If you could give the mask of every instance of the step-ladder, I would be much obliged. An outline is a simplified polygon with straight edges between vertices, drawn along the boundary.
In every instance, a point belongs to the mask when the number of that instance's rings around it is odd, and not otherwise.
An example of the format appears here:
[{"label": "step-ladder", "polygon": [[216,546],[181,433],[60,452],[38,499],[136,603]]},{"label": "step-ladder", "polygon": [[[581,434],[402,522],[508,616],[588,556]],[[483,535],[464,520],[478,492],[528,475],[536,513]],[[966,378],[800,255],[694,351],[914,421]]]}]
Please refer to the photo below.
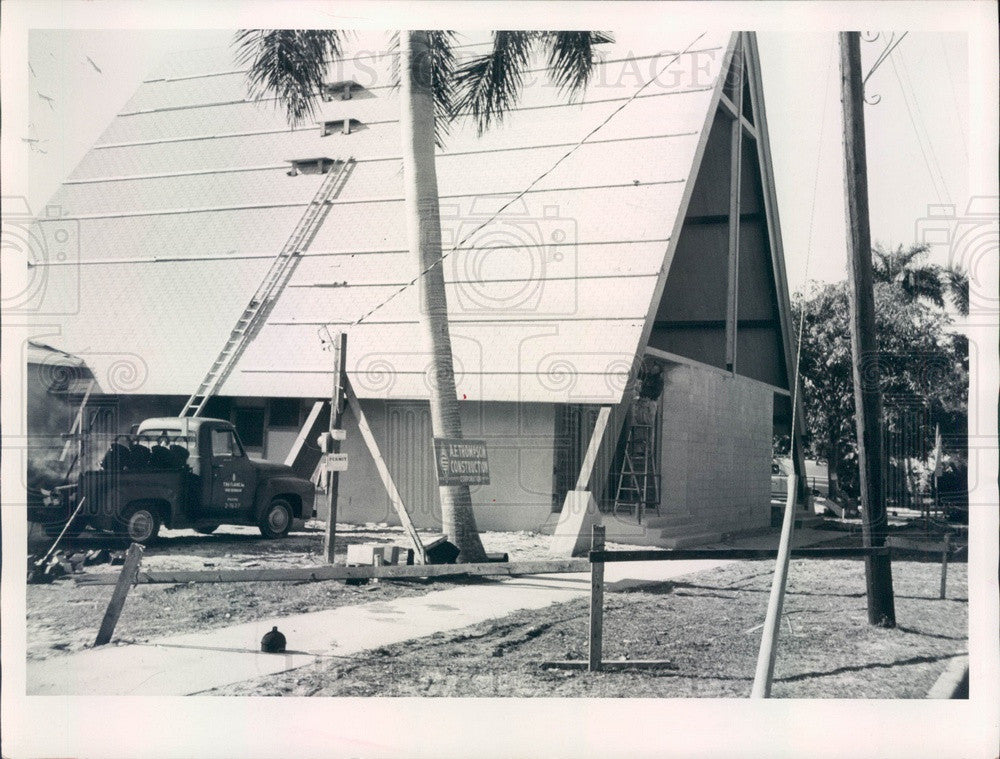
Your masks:
[{"label": "step-ladder", "polygon": [[330,199],[337,194],[346,182],[355,163],[352,157],[330,169],[284,246],[272,262],[265,276],[233,328],[225,344],[198,387],[186,403],[180,417],[197,417],[202,413],[208,400],[213,396],[229,374],[267,317],[294,269],[293,264],[312,241],[328,211]]},{"label": "step-ladder", "polygon": [[637,521],[641,524],[644,511],[650,507],[659,515],[659,480],[656,465],[653,425],[633,424],[628,428],[624,453],[618,477],[612,514],[617,516],[620,508],[627,508],[635,513]]}]

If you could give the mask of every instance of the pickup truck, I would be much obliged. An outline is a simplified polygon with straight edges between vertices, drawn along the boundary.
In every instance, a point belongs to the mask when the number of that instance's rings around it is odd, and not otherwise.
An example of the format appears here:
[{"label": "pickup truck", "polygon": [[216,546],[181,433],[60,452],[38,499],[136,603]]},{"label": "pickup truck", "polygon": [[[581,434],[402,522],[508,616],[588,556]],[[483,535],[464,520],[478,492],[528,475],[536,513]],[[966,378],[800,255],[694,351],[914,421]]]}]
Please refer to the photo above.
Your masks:
[{"label": "pickup truck", "polygon": [[127,535],[131,541],[147,544],[155,540],[161,527],[194,529],[207,535],[223,524],[257,525],[265,539],[285,537],[295,520],[311,517],[315,488],[310,481],[297,476],[287,465],[249,459],[234,427],[227,421],[205,418],[166,417],[146,419],[128,435],[118,436],[102,457],[100,468],[83,471],[76,482],[50,490],[41,502],[29,509],[29,518],[46,526],[50,530],[64,527],[82,499],[86,499],[66,532],[78,533],[86,526]]}]

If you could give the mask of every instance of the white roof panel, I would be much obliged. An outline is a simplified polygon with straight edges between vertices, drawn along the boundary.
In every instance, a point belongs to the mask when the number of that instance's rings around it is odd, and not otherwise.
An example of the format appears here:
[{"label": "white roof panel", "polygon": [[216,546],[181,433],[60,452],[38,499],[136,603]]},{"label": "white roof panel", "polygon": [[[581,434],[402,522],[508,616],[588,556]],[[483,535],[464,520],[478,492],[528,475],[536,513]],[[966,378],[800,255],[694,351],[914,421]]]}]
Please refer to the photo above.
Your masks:
[{"label": "white roof panel", "polygon": [[[407,288],[359,326],[355,321],[417,275],[418,266],[406,250],[398,122],[398,91],[386,86],[391,57],[381,53],[331,66],[331,80],[352,79],[371,89],[360,97],[322,104],[321,118],[357,118],[366,129],[324,137],[315,123],[291,131],[272,103],[247,103],[244,75],[228,50],[209,50],[170,59],[142,86],[53,200],[65,216],[39,227],[47,237],[70,230],[75,253],[47,268],[46,304],[67,303],[59,347],[83,358],[110,391],[187,395],[195,389],[275,256],[306,208],[323,177],[286,174],[288,159],[320,157],[358,161],[268,319],[221,390],[223,394],[314,397],[327,395],[331,381],[317,333],[320,322],[348,330],[348,370],[361,397],[426,398],[427,349],[418,320],[417,287]],[[482,138],[471,125],[455,125],[437,160],[444,250],[465,241],[444,263],[459,393],[468,399],[606,403],[618,400],[640,338],[711,104],[730,34],[647,33],[602,47],[603,62],[580,101],[568,105],[543,75],[529,74],[520,107]],[[133,369],[129,382],[110,376],[124,366]],[[628,102],[642,84],[659,71],[661,77]],[[593,142],[566,153],[594,129]],[[670,52],[690,46],[699,52],[676,57]]]}]

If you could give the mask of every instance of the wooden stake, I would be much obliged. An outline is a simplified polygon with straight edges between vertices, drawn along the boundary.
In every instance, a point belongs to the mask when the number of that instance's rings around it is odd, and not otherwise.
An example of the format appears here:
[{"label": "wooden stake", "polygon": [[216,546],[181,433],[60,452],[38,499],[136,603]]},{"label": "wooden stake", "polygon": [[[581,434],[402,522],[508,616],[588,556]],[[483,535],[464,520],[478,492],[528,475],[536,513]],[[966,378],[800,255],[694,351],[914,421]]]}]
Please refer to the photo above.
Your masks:
[{"label": "wooden stake", "polygon": [[124,563],[115,588],[103,619],[94,646],[100,646],[106,644],[111,640],[130,589],[136,579],[144,549],[142,545],[133,542],[127,551]]},{"label": "wooden stake", "polygon": [[[599,671],[602,666],[603,618],[604,562],[596,562],[591,564],[591,588],[590,611],[589,646],[588,654],[589,658],[588,671]],[[592,531],[591,550],[598,551],[603,549],[605,540],[605,526],[594,525]]]},{"label": "wooden stake", "polygon": [[[863,543],[866,547],[884,545],[887,525],[882,474],[881,404],[875,324],[871,247],[869,223],[860,39],[859,32],[841,32],[840,37],[841,72],[845,166],[845,190],[848,222],[850,327],[853,358],[853,373],[860,479]],[[891,628],[896,625],[890,556],[871,556],[865,560],[869,623]]]},{"label": "wooden stake", "polygon": [[[341,332],[333,335],[333,349],[334,379],[330,404],[330,416],[328,428],[332,437],[333,431],[341,429],[343,411],[342,398],[345,381],[346,353],[346,333]],[[334,563],[338,492],[339,488],[339,471],[326,471],[326,490],[327,518],[324,535],[324,556],[328,564]],[[340,453],[340,440],[332,439],[331,453]]]},{"label": "wooden stake", "polygon": [[786,502],[781,535],[769,599],[751,694],[751,699],[770,698],[782,613],[783,601],[786,588],[792,538],[794,527],[794,515],[796,500],[796,475],[790,473],[787,484]]}]

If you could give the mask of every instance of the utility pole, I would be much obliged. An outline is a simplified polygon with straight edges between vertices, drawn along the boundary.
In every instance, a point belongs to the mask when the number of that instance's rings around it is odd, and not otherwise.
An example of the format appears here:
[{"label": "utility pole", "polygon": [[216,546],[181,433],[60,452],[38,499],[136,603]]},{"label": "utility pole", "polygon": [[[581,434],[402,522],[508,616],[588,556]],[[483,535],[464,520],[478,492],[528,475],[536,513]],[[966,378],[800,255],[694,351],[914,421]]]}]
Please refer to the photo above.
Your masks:
[{"label": "utility pole", "polygon": [[[849,259],[849,316],[853,361],[853,376],[860,475],[860,492],[863,521],[863,543],[865,547],[884,546],[887,523],[883,484],[882,417],[875,324],[864,122],[864,101],[859,32],[840,32],[841,89],[845,162],[845,188]],[[868,615],[870,624],[892,628],[896,625],[890,556],[867,556],[865,562]]]},{"label": "utility pole", "polygon": [[[320,438],[325,441],[321,447],[324,457],[332,453],[339,453],[341,440],[343,436],[342,425],[345,368],[346,364],[346,333],[333,333],[329,346],[333,353],[334,377],[330,403],[330,412],[327,436]],[[324,556],[328,564],[334,563],[334,547],[336,531],[337,507],[339,480],[339,472],[326,465],[326,487],[327,517],[324,536]]]}]

